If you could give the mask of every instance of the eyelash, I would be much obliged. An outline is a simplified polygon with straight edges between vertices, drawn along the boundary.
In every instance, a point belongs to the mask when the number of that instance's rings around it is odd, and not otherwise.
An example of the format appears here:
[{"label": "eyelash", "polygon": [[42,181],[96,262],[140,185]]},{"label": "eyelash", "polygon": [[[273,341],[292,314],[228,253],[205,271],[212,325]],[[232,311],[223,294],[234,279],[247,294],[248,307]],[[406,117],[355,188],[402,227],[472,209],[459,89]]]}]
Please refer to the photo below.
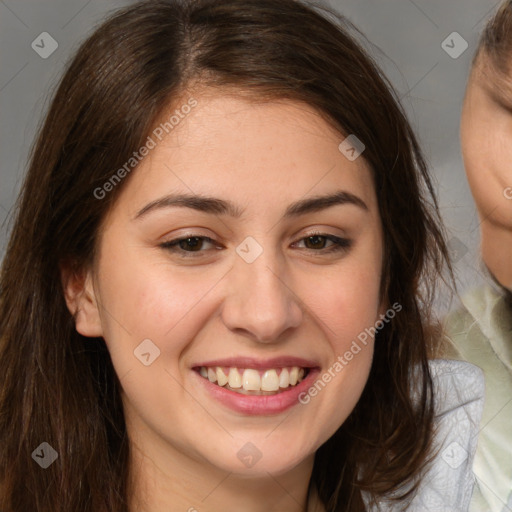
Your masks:
[{"label": "eyelash", "polygon": [[[324,238],[332,242],[334,244],[328,248],[316,249],[305,249],[308,251],[313,253],[328,254],[340,252],[346,252],[352,247],[352,240],[323,233],[311,233],[297,241],[300,242],[309,238],[319,237]],[[191,258],[199,257],[205,251],[201,250],[197,251],[187,251],[179,247],[180,242],[186,241],[190,239],[196,239],[205,241],[210,243],[215,244],[215,241],[209,237],[191,234],[187,236],[165,242],[160,245],[160,247],[171,252],[180,253],[184,258],[193,257]]]}]

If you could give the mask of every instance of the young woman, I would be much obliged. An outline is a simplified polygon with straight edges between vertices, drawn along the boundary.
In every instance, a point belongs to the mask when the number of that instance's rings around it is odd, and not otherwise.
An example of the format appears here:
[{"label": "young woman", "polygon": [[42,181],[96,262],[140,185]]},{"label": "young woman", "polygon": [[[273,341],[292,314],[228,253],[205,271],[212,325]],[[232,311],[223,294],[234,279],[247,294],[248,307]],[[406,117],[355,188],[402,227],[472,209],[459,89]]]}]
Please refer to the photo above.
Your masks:
[{"label": "young woman", "polygon": [[[448,510],[465,509],[471,491],[472,429],[452,439],[446,427],[463,413],[477,422],[481,387],[457,387],[473,374],[471,365],[427,362],[433,342],[427,334],[434,280],[440,275],[447,254],[431,184],[417,141],[387,82],[349,33],[349,25],[292,0],[202,0],[189,2],[156,0],[127,7],[105,22],[79,49],[57,90],[34,149],[1,275],[0,328],[0,508],[3,512],[220,511],[344,511],[422,509],[436,497]],[[467,454],[453,462],[454,442]]]},{"label": "young woman", "polygon": [[471,508],[476,512],[499,512],[512,510],[512,250],[512,174],[510,168],[512,153],[512,77],[510,66],[512,55],[512,3],[508,1],[503,4],[484,30],[468,82],[461,120],[461,141],[466,172],[480,217],[481,245],[483,259],[491,277],[489,285],[470,292],[462,298],[465,309],[453,313],[447,320],[448,334],[454,344],[454,354],[472,362],[484,370],[486,381],[486,399],[474,468],[478,480]]}]

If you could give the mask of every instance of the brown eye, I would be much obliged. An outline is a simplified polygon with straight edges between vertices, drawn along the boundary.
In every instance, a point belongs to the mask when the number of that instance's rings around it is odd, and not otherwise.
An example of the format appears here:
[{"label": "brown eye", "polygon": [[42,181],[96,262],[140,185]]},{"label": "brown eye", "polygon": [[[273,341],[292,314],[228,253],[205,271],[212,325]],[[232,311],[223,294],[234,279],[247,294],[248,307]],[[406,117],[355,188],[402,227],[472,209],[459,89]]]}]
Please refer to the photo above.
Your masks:
[{"label": "brown eye", "polygon": [[191,253],[198,253],[198,255],[205,252],[204,246],[209,244],[213,246],[216,243],[211,238],[202,236],[190,236],[188,237],[184,237],[177,239],[171,240],[160,245],[163,248],[171,252],[180,253],[185,256]]},{"label": "brown eye", "polygon": [[323,236],[319,235],[316,235],[305,238],[306,242],[310,242],[309,246],[308,243],[305,244],[308,249],[323,249],[327,240],[327,238]]},{"label": "brown eye", "polygon": [[347,251],[352,245],[352,241],[348,239],[326,234],[313,234],[298,241],[299,244],[304,241],[304,245],[307,250],[322,254],[340,251]]},{"label": "brown eye", "polygon": [[190,249],[194,252],[200,250],[200,247],[201,249],[203,243],[203,239],[199,237],[193,237],[189,238],[183,239],[178,242],[178,245],[181,249],[186,250]]}]

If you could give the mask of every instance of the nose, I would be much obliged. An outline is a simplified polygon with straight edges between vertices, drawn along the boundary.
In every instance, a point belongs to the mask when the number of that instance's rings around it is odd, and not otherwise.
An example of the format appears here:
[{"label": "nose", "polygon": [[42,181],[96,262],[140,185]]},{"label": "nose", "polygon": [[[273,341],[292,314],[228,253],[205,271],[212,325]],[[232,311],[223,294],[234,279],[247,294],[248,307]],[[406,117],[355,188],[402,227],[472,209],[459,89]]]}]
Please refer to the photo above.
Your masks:
[{"label": "nose", "polygon": [[232,331],[247,336],[261,343],[267,343],[278,342],[287,330],[298,327],[303,319],[303,310],[301,299],[293,288],[293,284],[287,277],[285,264],[272,252],[266,249],[254,262],[248,263],[241,258],[237,256],[233,267],[227,277],[226,294],[221,314],[224,324]]}]

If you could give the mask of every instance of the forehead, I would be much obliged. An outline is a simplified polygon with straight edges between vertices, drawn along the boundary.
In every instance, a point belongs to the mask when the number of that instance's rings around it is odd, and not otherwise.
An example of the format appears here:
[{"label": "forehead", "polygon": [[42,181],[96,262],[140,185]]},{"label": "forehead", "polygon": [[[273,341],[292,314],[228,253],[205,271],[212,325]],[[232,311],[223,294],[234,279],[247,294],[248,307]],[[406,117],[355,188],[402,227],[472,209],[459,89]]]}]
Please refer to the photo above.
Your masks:
[{"label": "forehead", "polygon": [[[352,162],[341,153],[339,145],[346,137],[332,126],[311,106],[290,100],[282,101],[254,101],[228,95],[207,95],[195,94],[198,105],[153,149],[149,158],[143,161],[133,176],[131,193],[153,192],[152,183],[159,189],[183,188],[184,183],[188,189],[197,192],[222,188],[225,192],[241,196],[246,192],[253,196],[259,191],[264,193],[265,184],[285,192],[306,194],[310,188],[312,194],[323,188],[330,188],[343,182],[359,188],[365,195],[372,196],[373,182],[369,168],[362,156]],[[167,111],[162,118],[169,117]]]}]

